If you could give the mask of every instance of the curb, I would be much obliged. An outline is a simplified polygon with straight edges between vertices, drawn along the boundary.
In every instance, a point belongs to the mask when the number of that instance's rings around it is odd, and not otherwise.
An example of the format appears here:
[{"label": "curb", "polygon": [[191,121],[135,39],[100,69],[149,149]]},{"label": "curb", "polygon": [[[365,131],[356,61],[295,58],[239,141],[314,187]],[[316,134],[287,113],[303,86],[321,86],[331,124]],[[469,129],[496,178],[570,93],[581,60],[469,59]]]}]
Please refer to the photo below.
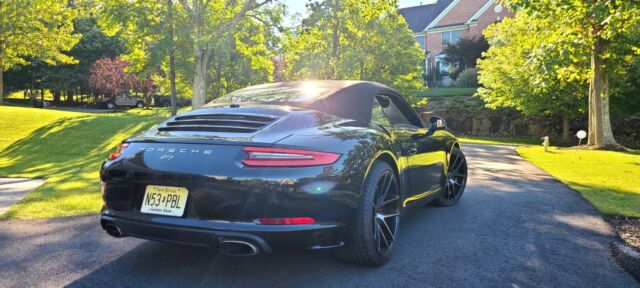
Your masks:
[{"label": "curb", "polygon": [[618,264],[622,266],[627,272],[639,282],[640,282],[640,253],[635,250],[625,243],[620,241],[613,241],[611,244],[611,248],[615,259]]}]

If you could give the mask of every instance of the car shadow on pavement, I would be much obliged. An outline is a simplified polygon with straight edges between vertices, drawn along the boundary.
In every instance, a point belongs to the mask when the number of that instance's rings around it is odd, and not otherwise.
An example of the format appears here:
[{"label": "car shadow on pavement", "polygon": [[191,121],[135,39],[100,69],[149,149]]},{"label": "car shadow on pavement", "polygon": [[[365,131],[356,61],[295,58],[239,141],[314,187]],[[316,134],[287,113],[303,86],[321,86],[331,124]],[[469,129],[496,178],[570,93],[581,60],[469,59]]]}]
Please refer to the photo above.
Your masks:
[{"label": "car shadow on pavement", "polygon": [[425,240],[423,233],[430,225],[412,229],[412,225],[421,225],[431,210],[443,210],[435,207],[429,207],[411,214],[402,219],[407,223],[400,234],[407,237],[396,248],[396,255],[384,266],[376,268],[355,266],[339,262],[332,251],[311,251],[289,252],[251,257],[230,257],[218,254],[210,249],[146,241],[114,260],[71,283],[66,287],[212,287],[376,287],[393,287],[404,286],[437,287],[445,283],[454,284],[443,279],[432,279],[436,286],[432,286],[424,282],[424,274],[413,274],[414,272],[425,271],[437,264],[438,259],[429,254],[428,243],[418,243],[420,252],[415,254],[415,241]]}]

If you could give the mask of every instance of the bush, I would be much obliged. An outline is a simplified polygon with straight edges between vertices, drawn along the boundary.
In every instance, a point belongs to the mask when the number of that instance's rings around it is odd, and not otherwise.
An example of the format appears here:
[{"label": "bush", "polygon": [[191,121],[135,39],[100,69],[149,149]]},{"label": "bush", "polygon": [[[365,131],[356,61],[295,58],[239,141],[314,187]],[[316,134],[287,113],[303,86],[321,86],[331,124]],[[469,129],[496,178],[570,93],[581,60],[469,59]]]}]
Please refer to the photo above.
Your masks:
[{"label": "bush", "polygon": [[430,67],[428,74],[424,76],[428,87],[437,87],[444,76],[442,74],[438,68],[432,67],[431,69]]},{"label": "bush", "polygon": [[456,86],[459,87],[477,87],[479,86],[478,81],[478,73],[477,68],[468,68],[461,72],[456,82]]}]

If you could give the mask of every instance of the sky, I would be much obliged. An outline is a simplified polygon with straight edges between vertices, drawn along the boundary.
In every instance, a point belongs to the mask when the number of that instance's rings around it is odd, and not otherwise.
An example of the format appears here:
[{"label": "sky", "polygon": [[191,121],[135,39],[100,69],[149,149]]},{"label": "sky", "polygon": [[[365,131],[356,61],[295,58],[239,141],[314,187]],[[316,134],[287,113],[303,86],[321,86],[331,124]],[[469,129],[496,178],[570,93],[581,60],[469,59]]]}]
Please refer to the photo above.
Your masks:
[{"label": "sky", "polygon": [[[289,14],[292,15],[298,13],[304,14],[305,10],[305,5],[307,2],[307,0],[285,0],[286,5],[287,5],[289,10]],[[429,4],[436,1],[434,0],[399,0],[399,5],[401,8],[404,7],[416,6],[422,4]]]}]

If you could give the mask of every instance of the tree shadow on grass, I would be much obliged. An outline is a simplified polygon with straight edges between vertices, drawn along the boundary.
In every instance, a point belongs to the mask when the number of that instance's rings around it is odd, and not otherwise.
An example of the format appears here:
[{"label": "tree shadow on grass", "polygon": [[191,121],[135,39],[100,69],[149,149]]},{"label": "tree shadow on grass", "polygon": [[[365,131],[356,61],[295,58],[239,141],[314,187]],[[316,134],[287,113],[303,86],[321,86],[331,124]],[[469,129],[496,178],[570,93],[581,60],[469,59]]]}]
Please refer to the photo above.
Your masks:
[{"label": "tree shadow on grass", "polygon": [[34,218],[91,213],[96,212],[100,205],[98,172],[101,164],[111,150],[115,148],[120,141],[149,127],[158,122],[158,118],[127,116],[82,116],[84,117],[65,118],[35,130],[32,134],[12,144],[0,154],[0,175],[14,177],[47,178],[46,184],[30,194],[4,214],[1,218]]}]

